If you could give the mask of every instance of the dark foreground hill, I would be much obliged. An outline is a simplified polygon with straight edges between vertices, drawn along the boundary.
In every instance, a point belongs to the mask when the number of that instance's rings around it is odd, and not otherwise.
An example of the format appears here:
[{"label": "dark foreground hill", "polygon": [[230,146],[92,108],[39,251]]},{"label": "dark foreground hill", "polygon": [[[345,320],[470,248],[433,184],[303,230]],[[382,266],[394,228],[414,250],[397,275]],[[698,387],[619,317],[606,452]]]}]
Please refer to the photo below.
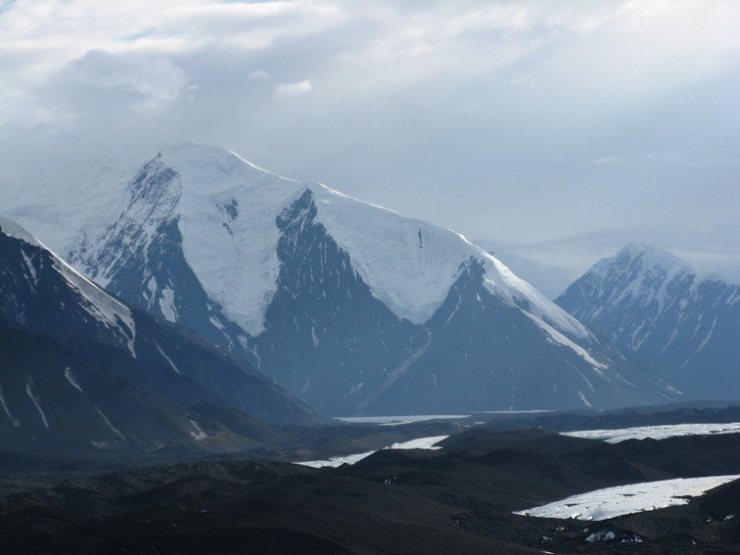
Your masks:
[{"label": "dark foreground hill", "polygon": [[[511,512],[550,502],[573,494],[614,485],[671,478],[740,474],[740,435],[679,437],[665,440],[629,441],[613,445],[595,441],[561,436],[539,429],[498,432],[487,427],[475,427],[446,439],[440,451],[381,451],[351,466],[318,470],[271,460],[196,461],[121,471],[99,477],[71,478],[53,487],[0,497],[0,548],[4,552],[51,553],[426,553],[581,553],[730,553],[740,550],[740,520],[727,517],[740,514],[740,483],[730,483],[689,504],[600,522],[563,521],[517,516]],[[594,533],[613,534],[613,539],[592,544],[585,539]]]}]

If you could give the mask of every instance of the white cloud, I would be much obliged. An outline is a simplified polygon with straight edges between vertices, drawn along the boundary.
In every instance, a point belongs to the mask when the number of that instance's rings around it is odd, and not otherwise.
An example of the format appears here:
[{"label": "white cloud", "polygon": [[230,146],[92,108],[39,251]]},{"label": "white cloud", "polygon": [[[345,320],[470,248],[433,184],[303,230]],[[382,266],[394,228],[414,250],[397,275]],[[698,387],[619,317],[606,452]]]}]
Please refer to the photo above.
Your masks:
[{"label": "white cloud", "polygon": [[261,69],[251,71],[248,75],[248,79],[254,81],[263,81],[272,79],[272,75],[265,70]]},{"label": "white cloud", "polygon": [[[616,103],[638,102],[736,68],[740,60],[740,41],[735,30],[740,26],[740,5],[720,0],[708,7],[702,1],[623,0],[588,4],[500,1],[463,4],[383,2],[356,4],[335,0],[298,0],[291,2],[209,2],[197,0],[162,0],[154,4],[140,0],[94,3],[83,0],[36,0],[14,2],[0,14],[0,48],[4,91],[31,95],[64,67],[92,51],[157,57],[195,59],[207,52],[237,51],[259,62],[282,53],[311,66],[310,73],[337,86],[344,96],[392,95],[418,87],[463,86],[467,80],[502,77],[501,83],[530,86],[535,82],[540,92],[530,98],[548,108],[552,102],[568,102],[578,95],[583,108],[599,107],[607,99]],[[293,88],[288,80],[280,91],[306,93],[305,86]]]},{"label": "white cloud", "polygon": [[655,220],[677,227],[698,204],[708,223],[735,220],[740,207],[737,184],[740,116],[736,108],[740,87],[740,3],[730,0],[605,0],[601,2],[564,2],[505,0],[454,2],[299,0],[287,2],[223,2],[216,0],[108,0],[19,0],[0,8],[0,152],[2,179],[24,179],[84,155],[140,153],[189,138],[228,146],[274,171],[329,183],[347,192],[470,233],[529,236],[534,240],[553,234],[580,233],[596,225],[627,226]]},{"label": "white cloud", "polygon": [[304,80],[296,82],[278,84],[275,88],[275,94],[277,98],[287,98],[300,96],[311,92],[313,88],[310,80]]}]

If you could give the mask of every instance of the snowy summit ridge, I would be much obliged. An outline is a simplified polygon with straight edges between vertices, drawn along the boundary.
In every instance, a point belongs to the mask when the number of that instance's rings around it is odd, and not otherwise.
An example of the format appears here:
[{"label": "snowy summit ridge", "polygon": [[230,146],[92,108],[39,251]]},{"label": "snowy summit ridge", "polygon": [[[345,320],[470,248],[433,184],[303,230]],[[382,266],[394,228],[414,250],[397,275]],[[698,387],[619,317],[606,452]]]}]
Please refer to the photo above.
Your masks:
[{"label": "snowy summit ridge", "polygon": [[[169,170],[175,173],[167,183],[155,180],[143,183],[101,180],[97,187],[118,191],[128,188],[133,199],[138,188],[147,187],[155,194],[146,194],[147,204],[138,207],[129,200],[129,209],[119,228],[138,225],[149,232],[148,241],[154,231],[152,214],[158,214],[157,222],[178,217],[185,257],[211,297],[223,307],[228,316],[252,335],[258,335],[263,329],[265,311],[275,291],[279,264],[275,253],[279,235],[274,219],[307,189],[313,193],[318,213],[317,219],[341,248],[349,254],[353,266],[377,297],[400,318],[419,325],[426,322],[441,304],[460,270],[472,259],[479,261],[485,269],[485,284],[492,292],[520,306],[548,328],[553,327],[570,336],[585,338],[589,334],[580,323],[543,296],[538,290],[512,273],[503,263],[459,234],[418,219],[405,217],[391,210],[357,200],[319,183],[305,183],[269,172],[226,149],[190,141],[164,148],[139,171],[155,170],[160,178]],[[105,237],[87,237],[89,249],[84,256],[74,254],[80,240],[79,235],[56,247],[61,251],[73,253],[72,262],[104,286],[108,284],[115,260],[109,266],[97,264],[106,246]]]},{"label": "snowy summit ridge", "polygon": [[617,252],[613,257],[604,258],[595,264],[589,271],[601,277],[606,277],[608,271],[618,263],[636,263],[644,270],[657,269],[674,274],[683,272],[696,273],[689,263],[677,257],[671,253],[645,244],[632,242],[628,244]]},{"label": "snowy summit ridge", "polygon": [[[512,301],[516,298],[527,301],[533,314],[571,334],[586,337],[585,328],[515,275],[499,261],[458,234],[420,220],[405,217],[391,210],[357,200],[319,183],[304,183],[271,173],[222,148],[190,142],[160,150],[162,161],[180,176],[183,189],[181,216],[184,230],[193,229],[192,233],[184,233],[185,255],[202,278],[206,289],[223,307],[244,306],[246,311],[228,314],[254,336],[262,331],[265,309],[275,291],[278,265],[275,253],[278,237],[275,217],[307,189],[315,195],[318,217],[334,240],[349,254],[353,265],[374,294],[398,316],[417,324],[426,322],[442,302],[462,266],[472,257],[484,262],[487,284],[492,291]],[[230,227],[224,226],[221,236],[197,231],[222,216],[222,205],[231,201],[238,215]],[[215,282],[228,272],[238,278],[223,286]],[[238,271],[229,271],[219,261],[231,264],[235,259],[240,266]]]},{"label": "snowy summit ridge", "polygon": [[655,399],[666,394],[662,386],[645,391],[612,367],[613,359],[581,323],[494,257],[456,232],[349,197],[320,183],[296,181],[264,170],[226,149],[189,142],[162,149],[150,160],[105,165],[111,171],[64,172],[56,186],[43,185],[12,206],[9,213],[47,240],[82,272],[126,302],[189,328],[211,342],[249,361],[293,393],[329,415],[404,410],[420,412],[610,406]]}]

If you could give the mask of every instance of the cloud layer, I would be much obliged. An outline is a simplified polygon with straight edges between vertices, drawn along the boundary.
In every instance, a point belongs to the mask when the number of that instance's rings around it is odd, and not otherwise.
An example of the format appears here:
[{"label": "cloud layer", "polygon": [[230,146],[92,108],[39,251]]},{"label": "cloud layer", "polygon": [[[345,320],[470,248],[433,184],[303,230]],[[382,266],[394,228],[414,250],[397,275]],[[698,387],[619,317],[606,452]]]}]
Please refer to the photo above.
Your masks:
[{"label": "cloud layer", "polygon": [[324,181],[348,193],[467,233],[517,241],[539,240],[605,228],[660,228],[655,238],[692,225],[700,232],[735,221],[740,213],[739,165],[740,139],[740,5],[730,0],[630,0],[597,2],[513,1],[451,3],[304,1],[259,3],[182,1],[15,0],[0,7],[0,130],[0,185],[8,189],[52,173],[58,167],[84,157],[153,152],[160,144],[192,139],[231,147],[258,164],[290,176]]}]

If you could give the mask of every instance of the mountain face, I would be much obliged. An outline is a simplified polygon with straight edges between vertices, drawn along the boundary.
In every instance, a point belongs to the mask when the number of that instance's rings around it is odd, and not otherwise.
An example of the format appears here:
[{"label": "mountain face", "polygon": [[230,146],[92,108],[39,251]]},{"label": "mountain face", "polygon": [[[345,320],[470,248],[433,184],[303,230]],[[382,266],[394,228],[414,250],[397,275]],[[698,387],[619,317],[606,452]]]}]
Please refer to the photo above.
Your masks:
[{"label": "mountain face", "polygon": [[[637,383],[629,368],[600,345],[583,325],[492,256],[457,233],[346,196],[318,183],[304,183],[274,175],[223,149],[188,143],[162,150],[124,180],[118,172],[96,172],[93,179],[55,184],[65,195],[54,199],[58,217],[52,222],[37,215],[49,213],[49,187],[31,193],[8,211],[32,229],[39,229],[72,264],[110,292],[139,308],[184,326],[236,356],[248,360],[291,392],[326,414],[602,407],[658,402],[676,396],[663,383]],[[110,191],[108,205],[101,191]]]},{"label": "mountain face", "polygon": [[701,397],[726,400],[740,398],[740,286],[717,279],[700,277],[687,263],[668,253],[640,245],[632,244],[622,249],[614,256],[600,261],[569,287],[556,301],[605,340],[615,344],[622,352],[644,360],[654,361],[665,370],[670,380],[685,391]]},{"label": "mountain face", "polygon": [[[208,440],[209,447],[246,447],[249,442],[223,428],[208,405],[223,407],[221,411],[244,411],[257,418],[276,423],[306,424],[320,420],[311,410],[291,398],[244,363],[214,349],[195,336],[122,303],[76,272],[15,223],[0,217],[0,359],[3,370],[0,376],[0,442],[16,446],[21,444],[39,448],[110,448],[152,450],[166,445]],[[269,428],[251,418],[255,431],[266,434]]]}]

